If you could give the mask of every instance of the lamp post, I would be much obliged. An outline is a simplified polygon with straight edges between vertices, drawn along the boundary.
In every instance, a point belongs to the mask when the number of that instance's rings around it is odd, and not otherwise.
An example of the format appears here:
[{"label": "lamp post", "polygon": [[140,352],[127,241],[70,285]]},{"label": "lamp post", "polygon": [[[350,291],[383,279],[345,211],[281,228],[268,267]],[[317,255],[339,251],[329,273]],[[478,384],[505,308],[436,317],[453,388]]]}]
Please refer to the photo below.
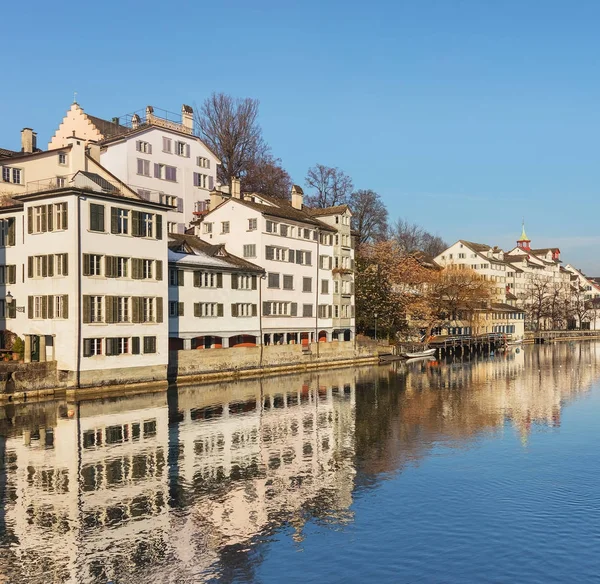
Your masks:
[{"label": "lamp post", "polygon": [[13,303],[14,299],[10,291],[6,294],[5,300],[6,302],[6,304],[10,305]]},{"label": "lamp post", "polygon": [[376,311],[374,314],[375,324],[375,341],[377,341],[377,319],[378,315]]}]

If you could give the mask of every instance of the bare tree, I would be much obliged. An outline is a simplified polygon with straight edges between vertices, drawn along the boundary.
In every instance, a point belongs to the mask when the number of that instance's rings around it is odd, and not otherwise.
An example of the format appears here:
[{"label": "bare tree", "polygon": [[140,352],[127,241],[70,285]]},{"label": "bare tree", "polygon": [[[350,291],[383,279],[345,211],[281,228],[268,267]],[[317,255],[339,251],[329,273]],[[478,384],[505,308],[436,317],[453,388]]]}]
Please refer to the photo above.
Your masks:
[{"label": "bare tree", "polygon": [[214,93],[205,100],[196,116],[196,125],[199,135],[220,159],[221,163],[218,172],[218,180],[229,186],[232,178],[241,177],[248,172],[250,166],[267,156],[269,149],[263,139],[261,127],[258,123],[259,102],[255,99],[248,98],[238,99],[223,93]]},{"label": "bare tree", "polygon": [[420,251],[432,257],[436,256],[448,247],[446,242],[440,237],[430,233],[420,226],[405,219],[398,219],[390,230],[390,235],[397,243],[401,250],[405,253],[411,253]]},{"label": "bare tree", "polygon": [[352,225],[358,234],[358,245],[380,241],[386,237],[387,227],[388,212],[378,193],[371,190],[357,190],[351,194],[349,202],[352,213]]},{"label": "bare tree", "polygon": [[305,181],[307,186],[313,191],[306,196],[306,202],[308,206],[320,208],[324,208],[348,203],[349,198],[353,188],[352,179],[342,171],[337,168],[328,167],[320,164],[317,164],[308,170]]},{"label": "bare tree", "polygon": [[246,172],[241,181],[241,187],[244,192],[250,192],[261,193],[283,199],[289,198],[292,185],[292,179],[286,170],[282,167],[280,159],[276,159],[269,155],[261,159],[250,163]]}]

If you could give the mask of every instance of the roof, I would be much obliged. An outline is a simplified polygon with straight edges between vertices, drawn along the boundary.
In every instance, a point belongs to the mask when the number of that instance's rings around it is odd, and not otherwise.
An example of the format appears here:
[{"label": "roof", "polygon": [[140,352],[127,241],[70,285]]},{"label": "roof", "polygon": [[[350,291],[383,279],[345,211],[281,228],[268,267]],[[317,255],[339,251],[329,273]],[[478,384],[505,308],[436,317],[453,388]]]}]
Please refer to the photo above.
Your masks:
[{"label": "roof", "polygon": [[10,150],[2,148],[0,148],[0,158],[9,157],[14,156],[20,154],[20,152]]},{"label": "roof", "polygon": [[322,216],[340,214],[347,212],[349,209],[348,205],[344,204],[344,205],[333,206],[324,208],[305,208],[306,212],[312,216]]},{"label": "roof", "polygon": [[234,200],[265,215],[309,224],[326,231],[336,232],[336,229],[312,217],[304,210],[300,210],[292,207],[291,202],[287,200],[279,199],[266,195],[258,194],[256,195],[271,204],[259,203],[245,199],[229,198],[222,204],[230,202]]},{"label": "roof", "polygon": [[[28,153],[22,152],[14,152],[6,157],[11,157],[11,160],[16,159],[22,159],[32,157],[41,157],[45,155],[51,155],[57,153],[68,151],[72,148],[72,143],[64,146],[47,150],[42,150],[38,149],[33,152]],[[5,149],[0,149],[1,151],[6,152],[12,152]]]},{"label": "roof", "polygon": [[488,251],[492,249],[490,245],[476,243],[464,240],[460,240],[458,241],[466,245],[472,249],[472,250],[477,252]]},{"label": "roof", "polygon": [[106,192],[113,192],[118,191],[118,188],[107,180],[98,174],[86,171],[79,171],[76,175],[80,175],[84,177],[99,187]]},{"label": "roof", "polygon": [[524,222],[523,223],[522,228],[522,232],[519,240],[518,241],[530,242],[531,241],[527,236],[525,231]]},{"label": "roof", "polygon": [[556,248],[547,248],[533,249],[529,250],[533,255],[545,254],[549,252],[560,252],[560,249],[555,247]]},{"label": "roof", "polygon": [[505,311],[510,312],[518,312],[523,313],[526,311],[524,310],[516,307],[505,303],[491,303],[491,308],[495,310]]},{"label": "roof", "polygon": [[256,265],[228,252],[222,244],[215,245],[208,243],[193,235],[170,233],[168,237],[169,258],[169,262],[192,263],[205,266],[227,268],[242,271],[249,271],[259,273],[263,273],[264,269]]},{"label": "roof", "polygon": [[506,293],[506,298],[510,300],[516,300],[518,299],[516,295],[508,291]]},{"label": "roof", "polygon": [[520,262],[524,260],[527,260],[527,255],[523,254],[505,254],[504,257],[504,261],[509,263],[516,262]]},{"label": "roof", "polygon": [[421,251],[417,251],[412,254],[416,261],[423,267],[429,269],[440,270],[444,269],[440,265],[436,263],[433,257]]},{"label": "roof", "polygon": [[104,139],[122,135],[131,131],[131,128],[123,125],[94,116],[90,115],[86,113],[87,118],[92,122],[103,136]]}]

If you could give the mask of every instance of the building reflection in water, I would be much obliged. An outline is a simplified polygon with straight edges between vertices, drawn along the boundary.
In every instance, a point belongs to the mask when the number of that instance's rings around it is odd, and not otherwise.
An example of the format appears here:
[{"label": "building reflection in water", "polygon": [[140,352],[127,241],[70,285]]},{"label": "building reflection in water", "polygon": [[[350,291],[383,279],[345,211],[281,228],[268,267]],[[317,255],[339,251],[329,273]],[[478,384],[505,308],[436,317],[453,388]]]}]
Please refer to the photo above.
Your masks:
[{"label": "building reflection in water", "polygon": [[524,444],[535,426],[559,427],[562,405],[588,390],[600,374],[600,344],[561,345],[530,348],[480,360],[443,364],[427,362],[324,372],[176,389],[162,393],[68,403],[56,402],[4,406],[0,411],[0,455],[3,459],[0,475],[0,582],[87,582],[134,581],[196,582],[216,577],[251,579],[261,553],[268,553],[262,543],[282,532],[301,546],[307,521],[340,527],[353,520],[351,504],[360,491],[410,464],[415,464],[439,444],[455,447],[471,444],[478,435],[515,428]]}]

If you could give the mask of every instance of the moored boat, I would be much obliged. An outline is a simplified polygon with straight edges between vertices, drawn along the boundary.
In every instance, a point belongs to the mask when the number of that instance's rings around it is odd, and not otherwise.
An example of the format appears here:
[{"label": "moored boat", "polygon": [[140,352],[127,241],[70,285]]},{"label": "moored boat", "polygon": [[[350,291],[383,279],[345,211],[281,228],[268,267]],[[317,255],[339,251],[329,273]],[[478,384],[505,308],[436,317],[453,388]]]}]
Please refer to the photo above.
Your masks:
[{"label": "moored boat", "polygon": [[429,357],[435,354],[436,350],[435,348],[431,349],[427,349],[422,351],[416,352],[408,352],[404,354],[405,357],[409,359],[421,358],[425,357]]}]

